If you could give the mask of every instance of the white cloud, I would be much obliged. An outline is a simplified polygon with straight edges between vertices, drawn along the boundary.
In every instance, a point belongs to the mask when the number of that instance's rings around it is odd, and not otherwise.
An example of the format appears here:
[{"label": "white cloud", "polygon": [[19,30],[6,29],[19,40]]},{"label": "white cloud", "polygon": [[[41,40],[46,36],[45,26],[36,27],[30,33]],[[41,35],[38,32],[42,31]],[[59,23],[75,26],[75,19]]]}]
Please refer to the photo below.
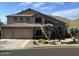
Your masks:
[{"label": "white cloud", "polygon": [[40,7],[46,3],[44,2],[40,2],[33,4],[33,7]]},{"label": "white cloud", "polygon": [[54,4],[58,4],[62,5],[66,3],[64,2],[51,2]]},{"label": "white cloud", "polygon": [[48,9],[48,10],[52,8],[50,7],[43,7],[40,9]]},{"label": "white cloud", "polygon": [[54,15],[55,15],[64,17],[70,19],[74,19],[78,17],[79,17],[79,8],[77,8],[73,9],[64,10],[57,12],[51,14]]},{"label": "white cloud", "polygon": [[22,2],[18,5],[21,6],[26,6],[34,3],[32,2]]},{"label": "white cloud", "polygon": [[22,2],[18,5],[21,6],[27,6],[32,5],[30,6],[36,8],[40,7],[46,3],[44,2]]},{"label": "white cloud", "polygon": [[48,11],[49,9],[49,11],[55,9],[53,8],[57,8],[55,6],[49,7],[51,6],[44,6],[39,9],[42,10]]}]

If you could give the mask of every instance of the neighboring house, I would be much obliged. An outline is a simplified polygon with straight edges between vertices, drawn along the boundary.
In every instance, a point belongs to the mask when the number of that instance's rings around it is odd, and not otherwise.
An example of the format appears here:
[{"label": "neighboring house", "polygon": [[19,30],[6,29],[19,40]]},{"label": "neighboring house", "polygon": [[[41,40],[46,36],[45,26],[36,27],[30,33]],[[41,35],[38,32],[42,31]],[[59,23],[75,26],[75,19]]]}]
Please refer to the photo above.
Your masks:
[{"label": "neighboring house", "polygon": [[[61,33],[65,38],[66,33],[66,29],[65,22],[62,21],[53,17],[52,15],[52,17],[48,15],[41,13],[31,9],[27,9],[27,10],[22,11],[18,13],[12,15],[8,15],[7,18],[7,25],[3,26],[2,29],[2,35],[1,33],[3,39],[4,38],[9,39],[7,38],[11,39],[18,38],[22,39],[20,38],[26,39],[24,38],[30,39],[34,37],[32,36],[42,36],[43,35],[41,29],[40,28],[43,24],[50,23],[59,28],[60,27],[62,32]],[[52,37],[54,36],[52,35],[51,35]]]},{"label": "neighboring house", "polygon": [[4,23],[0,21],[0,37],[1,39],[2,30],[2,26],[5,25]]}]

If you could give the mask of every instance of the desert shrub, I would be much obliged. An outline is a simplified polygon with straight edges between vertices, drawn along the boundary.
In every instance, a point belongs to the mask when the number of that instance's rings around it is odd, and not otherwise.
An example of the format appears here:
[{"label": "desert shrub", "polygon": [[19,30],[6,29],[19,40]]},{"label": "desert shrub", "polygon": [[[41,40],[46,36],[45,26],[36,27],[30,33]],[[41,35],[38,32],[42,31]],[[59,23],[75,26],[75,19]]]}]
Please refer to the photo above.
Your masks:
[{"label": "desert shrub", "polygon": [[45,44],[48,43],[47,40],[43,39],[39,39],[38,42]]},{"label": "desert shrub", "polygon": [[33,44],[37,44],[37,42],[35,41],[33,41]]},{"label": "desert shrub", "polygon": [[55,41],[51,41],[50,44],[52,44],[56,45],[56,42]]},{"label": "desert shrub", "polygon": [[44,39],[39,39],[38,42],[40,42]]},{"label": "desert shrub", "polygon": [[33,36],[33,39],[46,39],[45,36]]}]

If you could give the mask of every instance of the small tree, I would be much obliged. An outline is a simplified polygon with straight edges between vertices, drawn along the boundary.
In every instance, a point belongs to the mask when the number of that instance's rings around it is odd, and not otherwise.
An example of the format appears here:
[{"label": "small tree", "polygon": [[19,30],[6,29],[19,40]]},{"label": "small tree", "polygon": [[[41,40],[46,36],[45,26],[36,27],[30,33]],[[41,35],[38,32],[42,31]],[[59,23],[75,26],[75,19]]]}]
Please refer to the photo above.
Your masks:
[{"label": "small tree", "polygon": [[73,28],[75,27],[72,28],[68,28],[68,32],[75,43],[76,40],[74,39],[78,38],[79,32],[78,28]]},{"label": "small tree", "polygon": [[44,24],[41,28],[41,29],[43,33],[47,39],[48,40],[50,41],[52,30],[53,32],[53,25],[51,24]]}]

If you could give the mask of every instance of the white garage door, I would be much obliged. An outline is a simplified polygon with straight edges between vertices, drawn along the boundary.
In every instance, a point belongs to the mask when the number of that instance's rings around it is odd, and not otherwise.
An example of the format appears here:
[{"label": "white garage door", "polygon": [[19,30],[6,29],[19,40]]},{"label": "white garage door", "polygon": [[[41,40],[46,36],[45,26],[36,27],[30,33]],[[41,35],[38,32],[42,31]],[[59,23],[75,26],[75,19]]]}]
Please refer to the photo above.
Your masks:
[{"label": "white garage door", "polygon": [[19,29],[18,30],[14,30],[14,38],[32,38],[32,30],[30,29],[25,29],[27,30],[23,29],[24,30],[20,29],[22,30]]}]

